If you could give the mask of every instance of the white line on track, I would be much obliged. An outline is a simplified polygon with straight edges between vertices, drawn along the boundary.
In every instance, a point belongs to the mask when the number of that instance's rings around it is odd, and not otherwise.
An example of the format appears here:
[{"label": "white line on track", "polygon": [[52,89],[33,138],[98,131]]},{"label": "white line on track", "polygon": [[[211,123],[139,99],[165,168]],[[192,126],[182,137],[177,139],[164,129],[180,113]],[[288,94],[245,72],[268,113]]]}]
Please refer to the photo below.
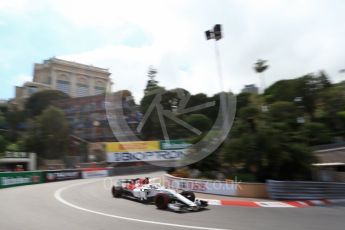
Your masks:
[{"label": "white line on track", "polygon": [[78,206],[67,201],[63,198],[62,198],[61,194],[66,190],[72,187],[97,182],[99,181],[92,181],[90,182],[85,182],[74,184],[67,186],[61,188],[55,191],[54,195],[55,199],[56,199],[62,203],[73,208],[81,210],[87,212],[100,215],[109,217],[119,219],[130,221],[139,222],[149,224],[159,225],[166,226],[181,228],[195,229],[206,230],[232,230],[230,229],[225,229],[215,228],[196,226],[188,225],[184,225],[171,223],[167,223],[155,221],[146,220],[127,217],[115,215],[110,214],[92,210]]}]

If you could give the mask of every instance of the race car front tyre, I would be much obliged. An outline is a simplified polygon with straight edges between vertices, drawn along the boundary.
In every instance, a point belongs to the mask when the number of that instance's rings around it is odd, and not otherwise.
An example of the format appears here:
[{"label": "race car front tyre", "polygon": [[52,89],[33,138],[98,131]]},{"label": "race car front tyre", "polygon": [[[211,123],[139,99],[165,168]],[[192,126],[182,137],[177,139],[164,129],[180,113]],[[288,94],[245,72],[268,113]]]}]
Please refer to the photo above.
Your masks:
[{"label": "race car front tyre", "polygon": [[163,210],[168,208],[168,204],[170,203],[170,198],[167,194],[161,193],[160,193],[155,196],[155,204],[158,209],[162,209]]},{"label": "race car front tyre", "polygon": [[180,194],[188,199],[193,202],[195,201],[195,194],[193,192],[189,191],[182,191]]},{"label": "race car front tyre", "polygon": [[120,198],[122,196],[122,192],[123,192],[121,187],[117,187],[113,186],[112,189],[112,194],[114,198]]}]

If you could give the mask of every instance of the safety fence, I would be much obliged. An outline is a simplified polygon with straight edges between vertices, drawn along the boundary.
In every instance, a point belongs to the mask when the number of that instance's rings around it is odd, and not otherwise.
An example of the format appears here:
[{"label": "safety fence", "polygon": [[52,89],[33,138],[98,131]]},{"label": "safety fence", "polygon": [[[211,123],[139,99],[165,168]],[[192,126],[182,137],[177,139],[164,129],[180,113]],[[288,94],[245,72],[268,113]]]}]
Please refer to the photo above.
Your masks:
[{"label": "safety fence", "polygon": [[267,187],[268,193],[270,198],[274,199],[285,200],[306,200],[329,199],[341,199],[345,198],[345,183],[325,182],[320,182],[298,181],[283,181],[267,180]]}]

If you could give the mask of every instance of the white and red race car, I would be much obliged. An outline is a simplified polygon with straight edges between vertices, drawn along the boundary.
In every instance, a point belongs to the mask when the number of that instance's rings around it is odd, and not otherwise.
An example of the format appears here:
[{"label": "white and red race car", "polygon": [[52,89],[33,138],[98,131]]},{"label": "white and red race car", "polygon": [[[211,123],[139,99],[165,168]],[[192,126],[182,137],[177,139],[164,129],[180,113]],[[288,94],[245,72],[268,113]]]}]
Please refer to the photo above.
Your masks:
[{"label": "white and red race car", "polygon": [[112,193],[113,197],[117,198],[124,197],[140,201],[146,203],[154,203],[158,209],[169,209],[173,211],[179,212],[188,211],[197,211],[203,209],[208,206],[208,202],[204,200],[196,199],[194,193],[189,191],[183,191],[180,193],[174,190],[165,188],[158,183],[150,183],[149,178],[139,178],[135,179],[124,179],[118,180],[116,184],[112,188]]}]

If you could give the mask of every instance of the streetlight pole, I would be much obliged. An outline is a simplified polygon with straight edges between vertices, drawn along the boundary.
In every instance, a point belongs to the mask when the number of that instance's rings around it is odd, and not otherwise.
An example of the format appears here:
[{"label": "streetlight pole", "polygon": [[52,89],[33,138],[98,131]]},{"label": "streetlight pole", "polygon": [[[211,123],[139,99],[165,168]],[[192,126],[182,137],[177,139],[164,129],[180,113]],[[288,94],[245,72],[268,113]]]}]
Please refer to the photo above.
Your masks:
[{"label": "streetlight pole", "polygon": [[264,94],[265,90],[265,74],[263,71],[261,74],[261,94]]},{"label": "streetlight pole", "polygon": [[222,73],[221,60],[218,44],[216,39],[215,42],[215,51],[217,63],[217,69],[219,80],[220,88],[222,92],[223,90],[223,78]]}]

